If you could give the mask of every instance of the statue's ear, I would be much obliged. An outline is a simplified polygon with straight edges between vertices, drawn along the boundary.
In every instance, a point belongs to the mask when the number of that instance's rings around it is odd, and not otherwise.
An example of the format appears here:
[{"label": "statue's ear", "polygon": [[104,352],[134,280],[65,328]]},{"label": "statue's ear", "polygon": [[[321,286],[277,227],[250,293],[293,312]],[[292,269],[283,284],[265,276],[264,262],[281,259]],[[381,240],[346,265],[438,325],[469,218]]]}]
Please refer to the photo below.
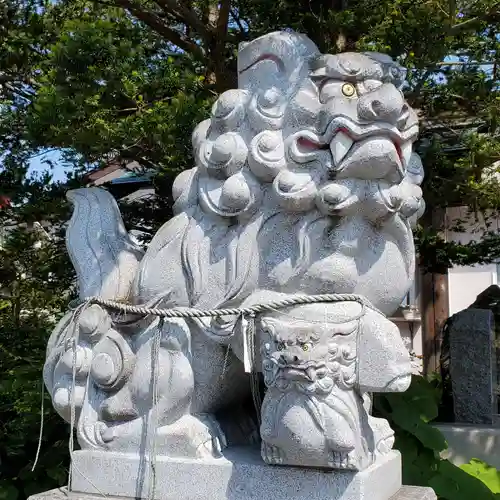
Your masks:
[{"label": "statue's ear", "polygon": [[305,78],[309,72],[309,62],[320,54],[314,43],[305,36],[294,32],[283,32],[272,32],[247,43],[240,44],[238,58],[238,76],[239,88],[254,92],[258,89],[274,87],[278,88],[285,94],[293,93],[297,84]]}]

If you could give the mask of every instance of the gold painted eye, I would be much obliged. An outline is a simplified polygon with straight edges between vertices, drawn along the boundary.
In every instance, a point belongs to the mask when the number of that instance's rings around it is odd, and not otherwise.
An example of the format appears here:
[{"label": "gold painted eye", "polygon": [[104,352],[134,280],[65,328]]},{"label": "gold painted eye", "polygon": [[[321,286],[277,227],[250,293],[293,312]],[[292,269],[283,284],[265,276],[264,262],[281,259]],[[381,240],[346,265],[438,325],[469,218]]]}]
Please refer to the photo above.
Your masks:
[{"label": "gold painted eye", "polygon": [[342,93],[347,97],[352,97],[356,96],[356,89],[353,85],[349,83],[345,83],[342,87]]},{"label": "gold painted eye", "polygon": [[309,343],[306,343],[302,344],[302,350],[305,351],[309,351],[311,346],[310,345]]}]

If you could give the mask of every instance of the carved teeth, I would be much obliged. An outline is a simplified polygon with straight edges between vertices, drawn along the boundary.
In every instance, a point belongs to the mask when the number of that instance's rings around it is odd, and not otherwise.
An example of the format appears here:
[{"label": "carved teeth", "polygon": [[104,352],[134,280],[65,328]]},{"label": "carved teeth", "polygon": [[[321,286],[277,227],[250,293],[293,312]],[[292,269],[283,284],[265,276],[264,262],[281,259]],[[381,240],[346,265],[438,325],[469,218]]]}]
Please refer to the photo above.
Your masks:
[{"label": "carved teeth", "polygon": [[412,141],[408,141],[404,143],[400,146],[403,162],[403,166],[406,167],[408,166],[412,153]]},{"label": "carved teeth", "polygon": [[330,148],[332,153],[335,166],[338,166],[350,149],[354,141],[346,134],[343,132],[338,132],[333,139],[330,145]]}]

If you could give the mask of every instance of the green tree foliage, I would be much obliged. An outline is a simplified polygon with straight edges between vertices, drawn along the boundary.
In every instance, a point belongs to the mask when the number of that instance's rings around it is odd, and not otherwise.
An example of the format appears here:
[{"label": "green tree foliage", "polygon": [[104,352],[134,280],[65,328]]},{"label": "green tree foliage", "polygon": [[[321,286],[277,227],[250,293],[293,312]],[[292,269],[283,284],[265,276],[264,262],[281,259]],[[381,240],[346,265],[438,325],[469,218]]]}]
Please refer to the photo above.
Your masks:
[{"label": "green tree foliage", "polygon": [[469,464],[465,464],[461,466],[461,469],[480,480],[494,493],[500,497],[500,471],[478,459],[472,459]]},{"label": "green tree foliage", "polygon": [[[422,115],[422,133],[419,145],[427,174],[423,189],[429,209],[416,238],[425,266],[438,270],[454,264],[470,264],[496,258],[500,253],[499,236],[490,233],[481,244],[458,245],[444,241],[433,213],[449,205],[466,204],[472,212],[496,210],[500,204],[496,161],[500,158],[497,132],[500,97],[498,90],[499,0],[477,0],[473,2],[442,0],[200,0],[61,0],[55,3],[42,0],[7,0],[0,42],[2,53],[3,104],[0,116],[0,151],[8,152],[3,164],[19,165],[11,157],[43,148],[60,148],[74,165],[99,163],[117,157],[124,161],[136,161],[155,172],[161,212],[164,221],[172,175],[192,164],[190,145],[191,127],[204,115],[217,93],[236,85],[236,55],[238,44],[273,30],[294,28],[309,35],[323,51],[376,50],[387,52],[408,68],[407,99]],[[13,183],[23,173],[12,167],[8,180]]]},{"label": "green tree foliage", "polygon": [[[153,172],[157,198],[153,206],[125,208],[130,225],[153,230],[169,217],[171,179],[176,173],[192,165],[190,138],[194,125],[205,116],[218,93],[236,85],[236,56],[238,44],[276,29],[295,29],[309,35],[325,53],[352,50],[377,50],[389,53],[408,69],[407,99],[421,113],[422,135],[418,145],[427,174],[423,190],[429,209],[416,238],[423,262],[431,269],[491,260],[500,256],[499,238],[493,233],[477,244],[461,245],[445,242],[432,214],[451,204],[466,204],[473,211],[499,210],[500,200],[496,161],[500,159],[497,127],[500,102],[498,66],[500,6],[499,0],[106,0],[3,0],[0,4],[0,194],[12,198],[12,207],[0,209],[0,226],[14,227],[0,253],[0,406],[0,499],[13,500],[64,481],[61,475],[67,456],[63,447],[64,427],[47,406],[44,444],[38,475],[28,475],[36,450],[40,374],[47,335],[71,296],[72,273],[60,238],[68,212],[61,193],[68,186],[54,185],[49,176],[33,179],[26,178],[29,158],[53,148],[62,151],[64,160],[77,176],[82,169],[114,159],[125,162],[135,161]],[[398,431],[398,444],[405,454],[406,481],[425,484],[431,481],[440,440],[429,427],[410,415],[401,401],[388,399],[385,408]],[[449,465],[441,465],[435,487],[441,491],[449,486]],[[417,452],[404,450],[405,435],[421,446]],[[42,222],[52,239],[42,238],[35,222]],[[34,251],[35,241],[43,243]],[[469,498],[488,498],[470,494]]]},{"label": "green tree foliage", "polygon": [[49,183],[46,177],[23,183],[22,189],[18,189],[10,207],[0,209],[0,464],[0,499],[5,500],[22,499],[41,490],[64,484],[67,479],[68,454],[66,425],[52,409],[48,394],[45,398],[44,418],[45,422],[39,467],[31,472],[37,451],[40,421],[42,370],[48,336],[73,291],[74,278],[63,240],[63,223],[68,215],[67,207],[61,203],[62,186]]}]

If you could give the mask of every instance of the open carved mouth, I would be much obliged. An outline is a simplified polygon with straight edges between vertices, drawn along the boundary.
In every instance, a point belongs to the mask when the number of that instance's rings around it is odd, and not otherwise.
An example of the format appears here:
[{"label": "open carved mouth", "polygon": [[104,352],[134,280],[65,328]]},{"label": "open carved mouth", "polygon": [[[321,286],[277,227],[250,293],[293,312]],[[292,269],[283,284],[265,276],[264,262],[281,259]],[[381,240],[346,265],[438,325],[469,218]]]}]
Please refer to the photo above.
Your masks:
[{"label": "open carved mouth", "polygon": [[[333,157],[334,163],[338,167],[351,150],[354,144],[362,139],[356,140],[347,128],[343,127],[337,131],[329,145]],[[408,141],[402,144],[399,143],[389,137],[386,139],[392,142],[400,160],[405,167],[408,165],[412,151],[412,143]]]},{"label": "open carved mouth", "polygon": [[[292,137],[289,151],[292,158],[299,163],[305,163],[313,160],[320,150],[330,150],[335,170],[342,170],[343,166],[351,160],[356,161],[356,155],[364,160],[372,159],[372,157],[383,150],[385,155],[391,160],[402,177],[410,162],[413,141],[418,131],[417,125],[411,127],[403,132],[388,124],[373,124],[360,126],[343,117],[341,117],[331,122],[324,134],[320,136],[309,130],[305,130],[297,133]],[[376,142],[376,148],[370,147]]]},{"label": "open carved mouth", "polygon": [[297,367],[288,365],[282,369],[283,377],[289,380],[295,380],[313,382],[318,379],[324,378],[327,374],[327,370],[325,366],[319,366]]}]

